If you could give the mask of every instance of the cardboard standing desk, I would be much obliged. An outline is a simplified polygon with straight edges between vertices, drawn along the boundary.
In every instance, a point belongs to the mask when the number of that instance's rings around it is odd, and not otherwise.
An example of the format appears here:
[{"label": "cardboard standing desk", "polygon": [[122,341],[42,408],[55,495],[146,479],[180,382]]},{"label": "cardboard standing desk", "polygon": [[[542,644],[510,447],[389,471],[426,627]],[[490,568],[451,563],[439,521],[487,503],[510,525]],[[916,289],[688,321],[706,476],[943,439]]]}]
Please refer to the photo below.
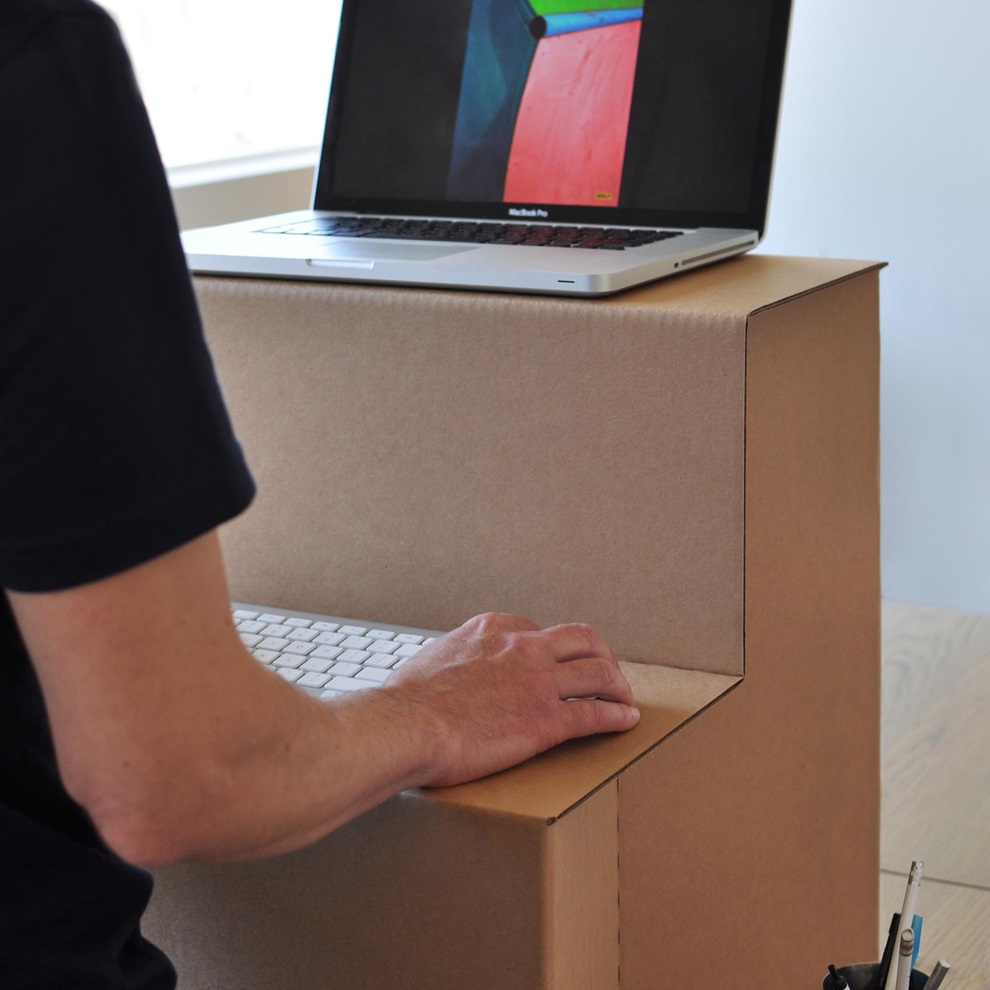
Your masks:
[{"label": "cardboard standing desk", "polygon": [[174,956],[184,990],[372,990],[581,990],[726,987],[754,979],[787,988],[815,987],[830,960],[870,959],[876,953],[879,879],[878,265],[750,256],[599,301],[396,288],[204,278],[196,283],[218,372],[261,491],[255,505],[223,532],[233,598],[441,629],[489,608],[523,613],[545,624],[581,619],[599,627],[622,658],[644,716],[629,734],[571,743],[500,775],[446,791],[404,793],[304,851],[263,863],[161,869],[146,931]]}]

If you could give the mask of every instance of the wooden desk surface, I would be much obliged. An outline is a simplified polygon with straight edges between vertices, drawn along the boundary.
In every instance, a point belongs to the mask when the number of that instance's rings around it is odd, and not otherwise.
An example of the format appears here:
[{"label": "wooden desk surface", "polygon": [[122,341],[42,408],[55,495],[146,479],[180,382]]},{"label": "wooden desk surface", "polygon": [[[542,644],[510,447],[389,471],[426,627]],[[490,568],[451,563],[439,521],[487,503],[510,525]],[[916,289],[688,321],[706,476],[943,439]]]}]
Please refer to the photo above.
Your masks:
[{"label": "wooden desk surface", "polygon": [[881,836],[881,931],[885,936],[891,913],[900,910],[906,874],[913,858],[925,861],[925,877],[918,911],[925,917],[919,967],[928,972],[938,958],[945,958],[954,966],[944,985],[952,990],[984,990],[990,986],[990,699],[990,616],[928,606],[885,603],[883,613],[882,819]]}]

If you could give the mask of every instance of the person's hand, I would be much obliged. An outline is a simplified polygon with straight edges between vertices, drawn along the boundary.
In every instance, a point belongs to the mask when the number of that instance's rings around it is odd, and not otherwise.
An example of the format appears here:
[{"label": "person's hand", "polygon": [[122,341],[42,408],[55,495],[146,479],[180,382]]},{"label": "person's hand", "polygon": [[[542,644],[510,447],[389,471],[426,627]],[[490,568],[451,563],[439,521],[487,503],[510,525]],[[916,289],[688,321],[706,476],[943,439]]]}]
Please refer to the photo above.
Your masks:
[{"label": "person's hand", "polygon": [[436,720],[438,749],[423,786],[445,786],[479,778],[518,763],[565,740],[577,737],[632,729],[639,719],[630,687],[608,645],[591,627],[580,624],[563,625],[543,630],[524,618],[498,613],[479,615],[430,645],[394,674],[385,689],[404,704],[418,705]]}]

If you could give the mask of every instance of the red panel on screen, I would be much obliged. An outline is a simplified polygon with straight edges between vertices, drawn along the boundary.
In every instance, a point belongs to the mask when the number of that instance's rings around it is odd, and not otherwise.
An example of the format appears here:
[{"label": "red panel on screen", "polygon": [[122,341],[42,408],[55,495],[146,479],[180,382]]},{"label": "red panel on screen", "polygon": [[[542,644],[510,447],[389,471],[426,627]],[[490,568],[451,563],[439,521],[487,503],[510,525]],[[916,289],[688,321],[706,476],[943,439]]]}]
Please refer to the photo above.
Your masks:
[{"label": "red panel on screen", "polygon": [[524,203],[560,203],[617,207],[641,23],[637,21],[544,38],[539,42],[522,99],[510,151],[504,194],[505,201]]}]

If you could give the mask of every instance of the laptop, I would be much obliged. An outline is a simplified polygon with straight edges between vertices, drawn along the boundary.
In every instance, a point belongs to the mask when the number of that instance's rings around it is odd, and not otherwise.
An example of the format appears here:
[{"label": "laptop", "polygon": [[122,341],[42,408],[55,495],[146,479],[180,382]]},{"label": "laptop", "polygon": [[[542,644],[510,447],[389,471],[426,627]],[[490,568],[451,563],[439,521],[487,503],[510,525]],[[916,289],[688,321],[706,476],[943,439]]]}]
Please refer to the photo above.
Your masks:
[{"label": "laptop", "polygon": [[343,0],[333,71],[324,136],[309,209],[184,232],[183,244],[191,271],[205,274],[362,282],[588,296],[605,295],[752,250],[764,235],[790,17],[791,0],[415,0]]}]

